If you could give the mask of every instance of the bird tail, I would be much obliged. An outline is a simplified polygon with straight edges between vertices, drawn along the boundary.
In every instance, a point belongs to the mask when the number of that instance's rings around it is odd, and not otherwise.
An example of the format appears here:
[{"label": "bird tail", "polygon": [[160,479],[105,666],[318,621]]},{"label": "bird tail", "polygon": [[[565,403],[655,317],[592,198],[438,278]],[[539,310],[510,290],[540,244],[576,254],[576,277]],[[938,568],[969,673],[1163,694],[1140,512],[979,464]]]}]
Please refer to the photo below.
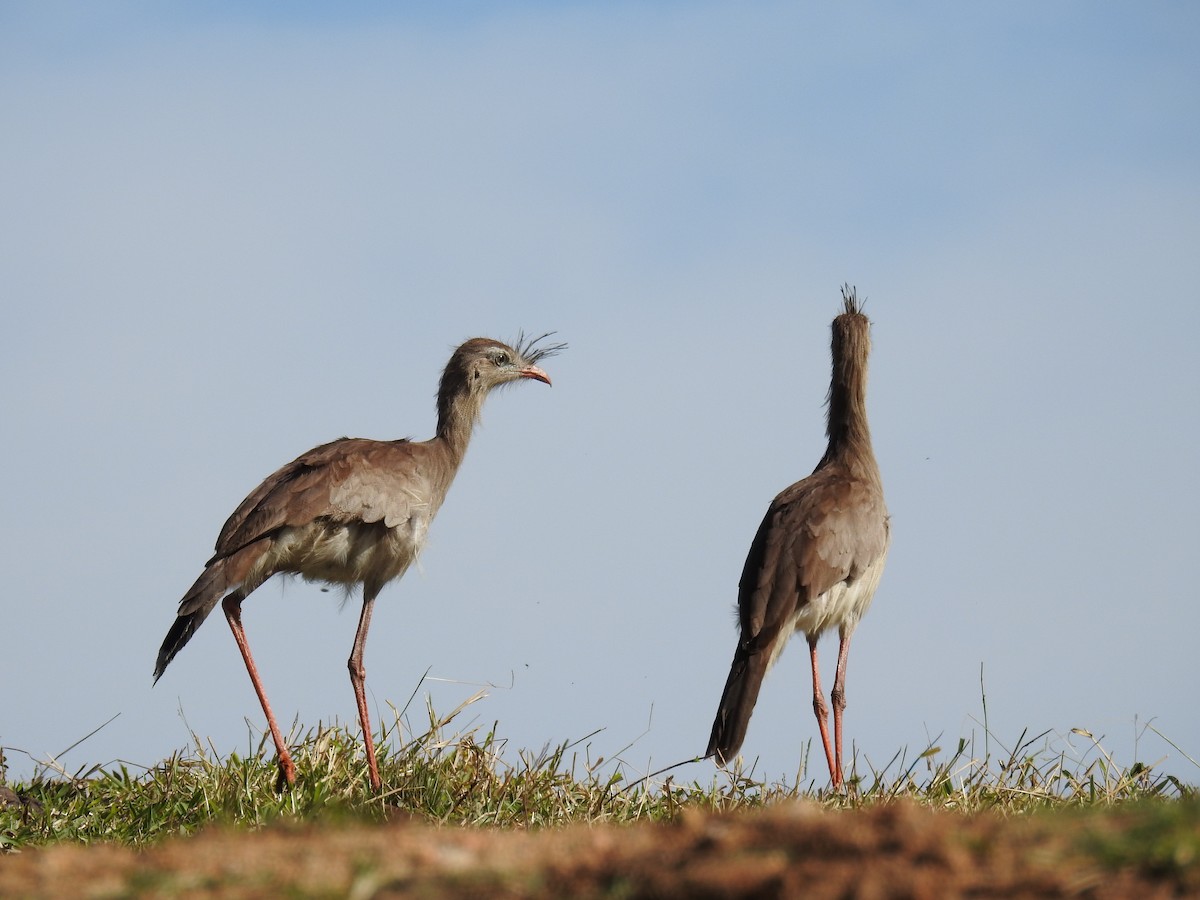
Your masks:
[{"label": "bird tail", "polygon": [[769,665],[769,655],[761,652],[751,652],[742,646],[738,646],[721,699],[704,758],[716,756],[719,763],[725,764],[735,756],[743,743],[751,716]]},{"label": "bird tail", "polygon": [[208,566],[181,600],[177,615],[160,648],[154,673],[154,684],[158,681],[173,658],[187,643],[198,628],[228,591],[230,586],[226,577],[227,557],[213,562]]}]

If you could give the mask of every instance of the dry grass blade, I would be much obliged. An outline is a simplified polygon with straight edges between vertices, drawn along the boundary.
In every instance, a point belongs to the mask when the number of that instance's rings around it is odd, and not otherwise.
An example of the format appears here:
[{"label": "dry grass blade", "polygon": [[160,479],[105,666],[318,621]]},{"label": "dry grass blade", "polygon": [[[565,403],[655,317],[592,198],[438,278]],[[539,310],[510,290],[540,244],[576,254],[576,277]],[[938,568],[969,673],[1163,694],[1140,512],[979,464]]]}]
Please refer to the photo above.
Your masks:
[{"label": "dry grass blade", "polygon": [[[1098,738],[1081,728],[1061,735],[1022,733],[1002,757],[974,756],[975,737],[959,739],[947,756],[936,739],[913,757],[901,750],[879,769],[854,754],[846,792],[834,792],[799,773],[793,784],[766,781],[739,759],[706,782],[642,779],[619,791],[627,776],[627,765],[592,753],[598,732],[532,752],[510,750],[495,728],[457,724],[487,694],[480,689],[443,716],[426,701],[424,730],[416,735],[400,710],[378,731],[379,763],[386,790],[380,795],[370,790],[358,731],[335,724],[304,731],[294,722],[289,742],[300,776],[295,789],[278,796],[273,790],[273,746],[266,733],[252,730],[248,753],[222,756],[193,734],[193,747],[141,772],[124,764],[51,780],[38,775],[33,782],[9,786],[19,803],[0,804],[0,849],[66,841],[114,841],[138,846],[171,834],[188,834],[212,822],[257,827],[279,820],[384,820],[397,812],[438,823],[473,826],[530,827],[673,820],[690,809],[718,813],[749,810],[797,799],[813,800],[830,809],[862,808],[905,801],[932,808],[971,812],[990,810],[1010,815],[1046,810],[1119,806],[1135,801],[1193,798],[1196,789],[1153,765],[1121,766]],[[992,735],[985,735],[984,748],[1004,745]]]}]

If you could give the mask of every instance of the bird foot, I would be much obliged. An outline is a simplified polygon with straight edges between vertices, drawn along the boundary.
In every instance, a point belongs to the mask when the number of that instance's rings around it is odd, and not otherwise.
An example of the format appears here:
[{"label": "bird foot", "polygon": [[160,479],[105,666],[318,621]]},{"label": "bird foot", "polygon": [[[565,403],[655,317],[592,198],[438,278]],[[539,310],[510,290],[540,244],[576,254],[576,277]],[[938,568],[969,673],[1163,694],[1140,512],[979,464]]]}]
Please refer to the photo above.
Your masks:
[{"label": "bird foot", "polygon": [[275,793],[280,794],[289,789],[294,785],[296,778],[296,772],[295,767],[290,757],[281,757],[279,760],[279,771],[275,785]]}]

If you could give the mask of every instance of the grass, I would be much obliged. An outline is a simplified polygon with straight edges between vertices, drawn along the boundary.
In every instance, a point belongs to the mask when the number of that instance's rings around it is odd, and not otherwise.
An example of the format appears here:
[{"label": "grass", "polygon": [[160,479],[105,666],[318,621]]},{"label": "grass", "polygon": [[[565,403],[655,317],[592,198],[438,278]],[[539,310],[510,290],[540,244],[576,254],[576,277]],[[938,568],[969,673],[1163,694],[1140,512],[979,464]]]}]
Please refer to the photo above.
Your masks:
[{"label": "grass", "polygon": [[[989,811],[1012,815],[1036,811],[1123,807],[1137,801],[1183,800],[1162,820],[1173,835],[1172,814],[1196,823],[1196,788],[1140,762],[1122,769],[1091,735],[1077,730],[1071,735],[1084,743],[1083,753],[1052,752],[1049,735],[1021,736],[1011,749],[992,755],[993,738],[987,734],[980,757],[972,740],[962,739],[948,755],[933,743],[910,761],[902,751],[879,771],[853,761],[847,792],[837,794],[810,784],[767,783],[739,766],[714,775],[706,782],[628,778],[622,767],[591,759],[586,738],[537,753],[518,752],[515,762],[506,761],[505,744],[493,730],[452,731],[453,723],[476,696],[443,717],[427,706],[428,728],[400,747],[400,715],[380,732],[377,744],[385,792],[376,796],[370,791],[357,732],[340,727],[317,727],[290,740],[300,777],[294,789],[276,795],[273,748],[265,735],[254,753],[221,757],[197,738],[193,748],[140,773],[123,766],[10,784],[0,799],[0,851],[61,842],[87,843],[106,841],[138,846],[219,823],[254,828],[281,821],[381,821],[401,813],[443,825],[542,828],[574,823],[624,823],[673,820],[686,809],[720,812],[743,810],[802,797],[832,808],[852,808],[905,800],[929,807],[970,813]],[[1185,841],[1181,849],[1168,840],[1168,849],[1154,851],[1164,862],[1200,860],[1200,849]],[[1097,852],[1120,853],[1099,839]],[[1149,826],[1147,842],[1157,841],[1155,826]]]}]

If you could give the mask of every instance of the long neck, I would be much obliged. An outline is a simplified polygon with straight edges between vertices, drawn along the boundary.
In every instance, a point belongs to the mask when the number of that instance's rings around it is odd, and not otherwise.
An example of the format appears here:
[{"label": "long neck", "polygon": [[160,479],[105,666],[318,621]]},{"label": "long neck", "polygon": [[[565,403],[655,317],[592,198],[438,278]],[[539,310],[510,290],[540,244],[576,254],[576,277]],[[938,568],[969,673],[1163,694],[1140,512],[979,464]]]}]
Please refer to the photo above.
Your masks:
[{"label": "long neck", "polygon": [[437,400],[438,422],[435,440],[444,444],[455,468],[460,464],[464,456],[475,425],[479,418],[486,392],[472,389],[467,379],[452,377],[448,372],[440,386]]},{"label": "long neck", "polygon": [[866,409],[867,359],[870,347],[868,320],[862,315],[844,315],[835,320],[833,328],[832,355],[832,374],[829,397],[827,425],[828,447],[821,464],[839,461],[856,470],[862,476],[879,478],[878,469],[873,453]]}]

